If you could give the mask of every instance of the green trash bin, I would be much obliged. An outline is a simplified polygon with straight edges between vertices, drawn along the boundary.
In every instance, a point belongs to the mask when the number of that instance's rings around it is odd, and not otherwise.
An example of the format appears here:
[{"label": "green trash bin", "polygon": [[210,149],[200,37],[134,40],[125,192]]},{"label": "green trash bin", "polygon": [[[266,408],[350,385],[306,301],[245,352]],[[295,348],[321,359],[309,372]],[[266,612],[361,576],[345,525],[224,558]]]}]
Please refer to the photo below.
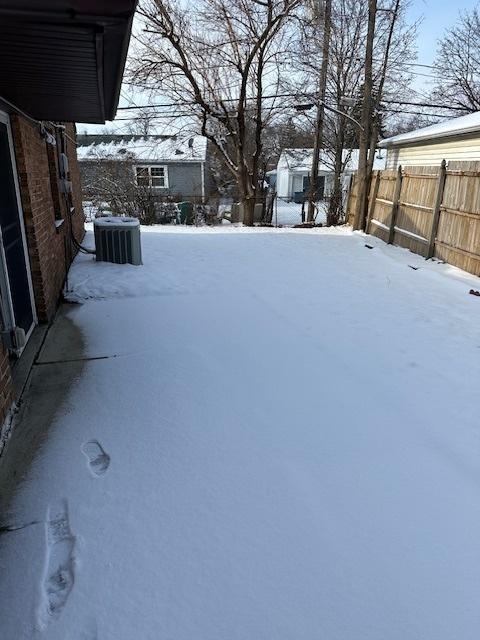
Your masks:
[{"label": "green trash bin", "polygon": [[180,214],[180,220],[181,224],[185,224],[189,225],[193,224],[194,220],[193,209],[193,203],[188,201],[178,202],[177,206],[179,210]]}]

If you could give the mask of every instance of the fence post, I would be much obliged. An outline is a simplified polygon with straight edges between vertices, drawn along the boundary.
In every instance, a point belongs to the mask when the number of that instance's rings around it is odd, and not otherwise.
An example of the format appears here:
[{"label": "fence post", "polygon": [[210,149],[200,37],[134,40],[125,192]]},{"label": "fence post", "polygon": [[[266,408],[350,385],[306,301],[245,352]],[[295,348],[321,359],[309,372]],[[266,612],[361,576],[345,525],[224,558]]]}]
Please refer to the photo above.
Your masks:
[{"label": "fence post", "polygon": [[446,160],[444,159],[441,164],[438,180],[436,198],[433,213],[432,223],[427,250],[426,259],[429,259],[433,257],[435,250],[435,242],[439,224],[441,210],[441,206],[443,199],[444,190],[446,179]]},{"label": "fence post", "polygon": [[367,219],[365,231],[368,235],[369,230],[370,222],[374,214],[380,183],[381,177],[381,171],[377,171],[376,174],[375,180],[372,197],[369,203]]},{"label": "fence post", "polygon": [[398,210],[401,191],[402,183],[402,167],[403,166],[399,165],[397,171],[397,175],[396,179],[394,196],[392,204],[391,219],[389,232],[388,239],[388,244],[392,244],[394,239],[395,227]]}]

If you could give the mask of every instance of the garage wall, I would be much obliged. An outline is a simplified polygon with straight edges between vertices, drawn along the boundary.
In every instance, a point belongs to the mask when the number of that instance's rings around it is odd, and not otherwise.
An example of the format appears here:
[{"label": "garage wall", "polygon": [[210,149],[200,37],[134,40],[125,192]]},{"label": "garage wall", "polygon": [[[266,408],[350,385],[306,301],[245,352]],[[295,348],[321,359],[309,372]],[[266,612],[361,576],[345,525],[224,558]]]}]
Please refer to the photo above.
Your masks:
[{"label": "garage wall", "polygon": [[414,146],[394,147],[388,149],[387,156],[387,170],[395,170],[399,165],[406,166],[427,166],[440,165],[443,159],[450,161],[480,161],[480,136],[476,136],[469,139],[451,139],[440,143],[428,144],[422,144]]}]

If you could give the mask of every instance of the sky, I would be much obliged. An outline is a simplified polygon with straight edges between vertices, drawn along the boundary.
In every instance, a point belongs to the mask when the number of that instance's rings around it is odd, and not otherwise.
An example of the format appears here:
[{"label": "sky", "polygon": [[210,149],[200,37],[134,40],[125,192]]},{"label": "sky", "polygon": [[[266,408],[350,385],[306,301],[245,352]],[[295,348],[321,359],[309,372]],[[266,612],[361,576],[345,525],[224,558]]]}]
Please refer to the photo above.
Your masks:
[{"label": "sky", "polygon": [[437,42],[442,35],[444,29],[454,24],[459,14],[463,10],[473,9],[477,3],[475,0],[465,0],[461,1],[449,0],[413,0],[410,10],[410,19],[414,21],[423,17],[422,22],[419,27],[418,50],[418,63],[432,64],[434,60]]},{"label": "sky", "polygon": [[[445,29],[454,25],[461,11],[474,8],[479,0],[412,0],[409,12],[409,22],[421,21],[418,28],[418,63],[430,65],[434,63],[438,39],[442,36]],[[417,68],[415,86],[424,92],[428,90],[429,84],[428,75],[435,71]],[[104,126],[77,124],[78,132],[100,133],[104,130]],[[125,125],[125,122],[109,122],[106,126],[110,129],[114,129],[118,126]],[[120,100],[120,107],[128,104],[127,100],[123,97]],[[135,103],[143,103],[142,98],[135,97]],[[125,117],[120,110],[118,117]],[[122,90],[123,96],[127,95],[126,90]],[[125,126],[121,129],[125,132]]]}]

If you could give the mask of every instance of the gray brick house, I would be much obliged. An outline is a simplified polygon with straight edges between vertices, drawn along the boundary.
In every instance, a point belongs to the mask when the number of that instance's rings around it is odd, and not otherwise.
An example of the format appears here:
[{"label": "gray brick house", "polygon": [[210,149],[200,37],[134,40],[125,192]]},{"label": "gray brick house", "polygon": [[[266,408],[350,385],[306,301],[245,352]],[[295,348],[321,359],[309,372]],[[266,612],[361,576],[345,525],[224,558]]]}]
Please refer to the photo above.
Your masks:
[{"label": "gray brick house", "polygon": [[105,171],[122,185],[129,184],[146,189],[159,201],[170,199],[175,201],[190,200],[198,203],[207,201],[211,189],[206,137],[198,136],[183,138],[172,136],[151,135],[147,136],[133,135],[78,135],[79,146],[77,151],[85,197],[89,199],[103,188]]}]

